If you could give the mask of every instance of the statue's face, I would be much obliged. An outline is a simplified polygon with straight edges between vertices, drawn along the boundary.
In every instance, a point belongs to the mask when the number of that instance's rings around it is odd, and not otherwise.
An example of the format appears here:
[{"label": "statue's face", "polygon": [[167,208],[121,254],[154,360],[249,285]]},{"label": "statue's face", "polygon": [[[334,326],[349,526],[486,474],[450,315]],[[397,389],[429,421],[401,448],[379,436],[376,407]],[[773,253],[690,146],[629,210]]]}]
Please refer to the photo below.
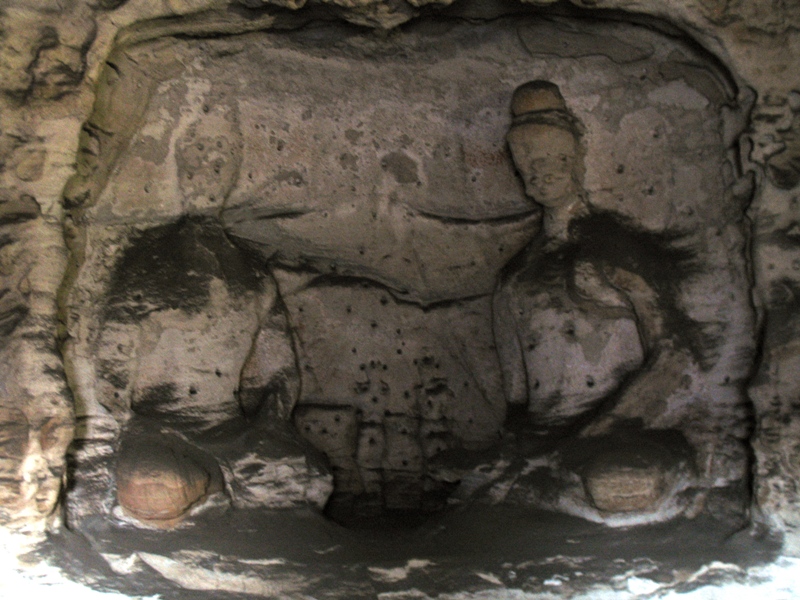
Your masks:
[{"label": "statue's face", "polygon": [[532,123],[513,127],[508,135],[508,141],[515,165],[524,182],[526,195],[547,208],[555,208],[571,202],[578,190],[578,151],[577,142],[573,134],[566,130],[556,126]]}]

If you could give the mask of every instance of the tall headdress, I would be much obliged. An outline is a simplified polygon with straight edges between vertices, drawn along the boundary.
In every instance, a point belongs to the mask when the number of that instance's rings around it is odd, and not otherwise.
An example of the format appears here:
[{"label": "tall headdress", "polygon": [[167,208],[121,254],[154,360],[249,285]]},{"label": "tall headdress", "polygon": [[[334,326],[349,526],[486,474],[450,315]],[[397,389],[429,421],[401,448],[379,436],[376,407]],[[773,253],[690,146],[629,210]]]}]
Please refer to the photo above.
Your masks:
[{"label": "tall headdress", "polygon": [[534,80],[521,85],[514,91],[511,102],[512,127],[532,123],[556,126],[566,129],[575,135],[580,137],[583,128],[577,118],[569,111],[557,85],[551,82],[542,80]]}]

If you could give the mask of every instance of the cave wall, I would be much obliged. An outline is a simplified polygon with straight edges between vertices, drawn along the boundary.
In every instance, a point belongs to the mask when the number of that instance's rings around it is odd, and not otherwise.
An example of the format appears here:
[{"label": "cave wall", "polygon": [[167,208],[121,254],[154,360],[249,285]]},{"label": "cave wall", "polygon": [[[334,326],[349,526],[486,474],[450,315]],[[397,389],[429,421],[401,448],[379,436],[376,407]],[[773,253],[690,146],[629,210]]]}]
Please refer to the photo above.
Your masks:
[{"label": "cave wall", "polygon": [[[643,28],[612,21],[544,20],[515,16],[476,26],[445,18],[377,40],[364,30],[320,25],[185,43],[165,38],[120,50],[110,58],[80,145],[81,168],[64,189],[69,219],[75,226],[72,254],[78,278],[65,289],[67,375],[76,398],[77,429],[68,519],[91,512],[85,498],[108,496],[116,472],[120,504],[131,506],[124,490],[144,484],[119,457],[158,443],[131,439],[147,418],[165,439],[191,435],[198,445],[220,428],[256,437],[257,423],[285,419],[330,460],[335,487],[328,514],[434,509],[469,495],[459,483],[473,476],[465,453],[502,447],[487,498],[530,505],[556,505],[607,523],[652,520],[723,504],[730,518],[748,501],[719,502],[745,488],[749,426],[742,384],[752,370],[754,335],[744,252],[743,201],[750,198],[723,132],[736,127],[736,87],[714,61],[690,45]],[[585,134],[569,180],[583,213],[564,220],[519,186],[506,145],[510,99],[520,82],[546,79],[558,87]],[[508,402],[525,410],[518,420],[538,428],[556,452],[516,450],[505,424]],[[220,463],[230,498],[250,487],[240,458],[209,449]],[[652,441],[652,455],[633,460],[631,437],[670,436],[686,437],[686,445]],[[633,470],[632,501],[607,490]],[[278,495],[261,500],[272,508],[293,503]],[[250,472],[263,456],[245,451]],[[545,462],[542,468],[512,466],[523,460]],[[545,129],[547,149],[561,130]],[[91,431],[102,422],[112,427],[100,436]],[[601,445],[591,454],[579,437]],[[521,446],[534,434],[519,432]],[[446,456],[461,455],[458,468]]]},{"label": "cave wall", "polygon": [[[114,289],[112,266],[132,236],[131,224],[159,225],[181,214],[209,214],[234,178],[250,171],[231,143],[236,131],[217,147],[219,128],[240,127],[245,117],[232,118],[230,104],[195,99],[190,109],[208,118],[186,128],[177,159],[185,170],[199,169],[198,179],[173,181],[186,204],[142,209],[140,202],[148,193],[155,203],[178,196],[138,190],[126,206],[124,190],[115,190],[123,200],[98,217],[79,209],[104,186],[110,175],[96,172],[115,163],[98,157],[121,152],[143,116],[142,94],[158,94],[169,111],[169,96],[156,86],[182,68],[162,59],[153,75],[118,78],[132,89],[102,96],[117,83],[117,69],[139,69],[137,62],[126,62],[125,46],[178,33],[201,36],[294,27],[314,14],[389,31],[429,9],[413,4],[381,2],[308,7],[279,3],[288,10],[275,11],[256,2],[131,2],[70,3],[32,6],[26,2],[7,5],[0,16],[3,100],[0,133],[2,257],[2,329],[3,509],[5,522],[12,529],[39,531],[60,514],[56,508],[66,474],[66,448],[75,434],[75,397],[92,398],[76,386],[93,387],[96,381],[79,355],[65,366],[62,351],[75,341],[98,332],[67,330],[81,320],[75,310],[105,310],[92,304],[91,292],[82,302],[65,297],[65,290],[93,289],[80,280],[88,271],[76,268],[87,261],[105,264]],[[797,221],[799,85],[797,76],[800,11],[787,5],[764,7],[756,3],[708,2],[610,2],[575,3],[586,10],[614,9],[662,18],[689,33],[729,70],[740,90],[739,105],[753,110],[730,114],[723,146],[732,150],[734,170],[727,181],[742,181],[738,197],[750,202],[744,227],[750,230],[749,248],[760,352],[748,389],[757,425],[753,434],[755,514],[786,535],[785,551],[796,554],[798,458],[795,407],[798,395],[796,357]],[[187,315],[172,310],[193,303],[192,294],[182,294],[154,318],[146,344],[153,348],[151,366],[142,369],[141,390],[148,388],[147,376],[158,380],[159,354],[179,345],[191,348],[191,317],[211,322],[210,337],[226,349],[238,343],[230,337],[231,326],[249,340],[261,326],[265,356],[286,356],[286,326],[274,309],[276,287],[303,289],[289,274],[270,279],[236,273],[236,260],[221,260],[226,243],[214,226],[197,219],[183,226],[201,232],[199,249],[196,236],[186,236],[187,256],[214,247],[185,283],[188,290],[204,289],[203,270],[228,284],[207,287],[206,292],[238,307],[232,314],[214,314],[202,297]],[[234,367],[247,361],[250,346],[233,351],[231,365],[199,365],[213,375],[220,389],[189,390],[191,374],[169,374],[188,388],[202,423],[214,420],[207,411],[226,410],[213,401],[232,385]],[[109,342],[125,336],[124,326],[144,318],[127,295],[136,286],[124,281],[112,327],[91,342],[107,354],[109,373],[126,349]],[[274,378],[288,391],[297,383],[288,364],[270,365],[267,380],[253,381],[255,391],[267,387]],[[410,175],[400,147],[380,169],[400,185]],[[464,4],[451,7],[457,17],[489,18],[510,8]],[[127,167],[138,177],[159,164],[146,154],[160,151],[157,145]],[[448,292],[416,287],[427,302],[447,299]],[[87,245],[87,222],[104,224],[97,241]],[[285,189],[310,174],[296,173],[277,182]],[[309,292],[297,294],[295,312],[304,299],[327,311]],[[381,301],[381,290],[367,290],[363,302]],[[323,474],[305,473],[322,488],[326,485]],[[274,393],[276,414],[290,410]],[[136,272],[135,253],[126,253],[131,271]],[[200,143],[214,148],[214,156],[197,149]],[[448,216],[459,218],[452,206],[443,209]],[[756,188],[751,197],[747,184],[750,177]],[[181,277],[165,268],[163,277]],[[120,421],[109,419],[111,434]],[[103,121],[104,115],[130,116]],[[501,198],[503,189],[486,194]],[[154,40],[152,53],[163,50]],[[544,9],[550,2],[531,3]]]}]

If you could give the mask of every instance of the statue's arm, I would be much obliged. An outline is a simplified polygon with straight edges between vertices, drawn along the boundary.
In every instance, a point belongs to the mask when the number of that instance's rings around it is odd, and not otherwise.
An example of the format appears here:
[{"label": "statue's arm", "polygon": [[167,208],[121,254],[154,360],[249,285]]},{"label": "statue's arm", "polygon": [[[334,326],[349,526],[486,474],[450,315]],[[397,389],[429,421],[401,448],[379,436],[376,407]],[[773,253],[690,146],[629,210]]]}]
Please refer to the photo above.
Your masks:
[{"label": "statue's arm", "polygon": [[522,346],[519,337],[520,327],[519,316],[514,295],[507,285],[499,288],[494,297],[493,304],[493,331],[502,372],[504,392],[508,403],[521,404],[528,402],[528,389],[527,374],[524,362]]}]

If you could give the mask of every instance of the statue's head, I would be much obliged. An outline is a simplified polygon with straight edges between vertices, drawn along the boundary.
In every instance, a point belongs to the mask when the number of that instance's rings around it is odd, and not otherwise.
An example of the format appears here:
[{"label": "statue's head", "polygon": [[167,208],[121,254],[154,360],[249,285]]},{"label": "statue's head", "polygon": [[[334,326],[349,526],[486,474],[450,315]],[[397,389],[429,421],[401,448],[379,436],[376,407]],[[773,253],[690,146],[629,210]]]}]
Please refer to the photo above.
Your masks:
[{"label": "statue's head", "polygon": [[580,124],[569,111],[557,86],[548,81],[531,81],[517,88],[513,94],[511,108],[513,119],[507,138],[515,165],[524,182],[526,195],[547,208],[556,208],[574,201],[581,188]]}]

